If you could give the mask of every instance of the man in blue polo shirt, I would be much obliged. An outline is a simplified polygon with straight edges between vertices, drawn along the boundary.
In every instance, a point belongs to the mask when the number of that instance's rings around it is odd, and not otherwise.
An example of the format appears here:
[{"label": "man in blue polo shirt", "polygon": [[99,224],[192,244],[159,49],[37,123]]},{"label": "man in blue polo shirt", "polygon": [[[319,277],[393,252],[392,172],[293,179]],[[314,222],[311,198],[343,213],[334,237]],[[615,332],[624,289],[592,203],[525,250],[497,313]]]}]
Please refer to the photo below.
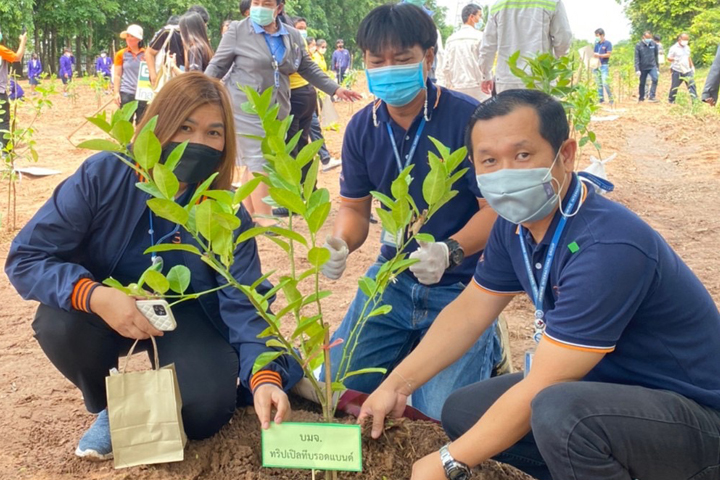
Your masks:
[{"label": "man in blue polo shirt", "polygon": [[[471,97],[438,87],[426,79],[433,62],[437,33],[431,18],[415,5],[406,4],[377,6],[361,23],[356,41],[364,53],[370,90],[378,99],[353,116],[347,128],[343,144],[340,189],[342,203],[336,218],[333,235],[325,245],[331,252],[331,259],[324,267],[325,276],[336,280],[344,271],[348,254],[361,246],[367,238],[372,201],[370,191],[378,191],[391,196],[391,183],[407,165],[414,164],[410,193],[421,212],[427,206],[422,196],[422,183],[429,172],[428,151],[436,152],[429,137],[434,137],[453,151],[464,146],[464,127],[479,103]],[[348,371],[369,367],[384,367],[390,371],[414,348],[442,309],[459,295],[469,281],[496,217],[480,196],[472,169],[453,186],[459,193],[421,230],[433,235],[437,243],[410,246],[411,257],[420,260],[390,284],[381,301],[392,306],[390,314],[370,318],[365,325]],[[488,377],[503,353],[492,329],[476,342],[463,359],[413,396],[413,405],[431,417],[439,418],[444,400],[455,389]],[[357,322],[367,297],[359,290],[334,338],[346,340]],[[383,380],[379,373],[352,376],[345,382],[347,387],[369,393]],[[396,255],[395,245],[385,238],[380,257],[366,274],[373,279],[383,263]],[[341,362],[342,348],[333,348],[331,352],[332,367],[336,370]]]},{"label": "man in blue polo shirt", "polygon": [[612,43],[605,39],[605,30],[599,27],[595,32],[594,56],[599,59],[600,65],[594,72],[598,88],[599,102],[604,104],[604,93],[607,92],[609,104],[612,106],[614,102],[610,87],[609,59],[612,54]]},{"label": "man in blue polo shirt", "polygon": [[510,89],[478,107],[469,126],[468,139],[480,186],[488,203],[500,215],[476,270],[474,284],[440,314],[423,341],[363,405],[359,420],[373,415],[372,437],[380,436],[385,415],[402,410],[406,396],[463,354],[517,294],[525,292],[533,299],[536,349],[527,353],[524,373],[496,377],[459,390],[449,397],[441,414],[444,428],[454,442],[415,463],[412,480],[469,479],[469,468],[491,458],[516,466],[539,480],[718,479],[720,458],[720,313],[705,287],[658,233],[625,207],[598,195],[573,173],[577,149],[561,104],[542,92]]}]

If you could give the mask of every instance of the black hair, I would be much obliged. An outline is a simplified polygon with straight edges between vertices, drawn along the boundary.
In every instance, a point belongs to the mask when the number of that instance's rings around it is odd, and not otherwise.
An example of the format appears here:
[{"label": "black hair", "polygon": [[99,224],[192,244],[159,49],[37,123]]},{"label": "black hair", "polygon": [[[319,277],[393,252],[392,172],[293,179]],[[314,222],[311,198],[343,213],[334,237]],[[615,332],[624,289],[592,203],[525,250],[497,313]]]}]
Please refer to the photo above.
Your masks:
[{"label": "black hair", "polygon": [[316,43],[317,45],[315,38],[313,37],[307,37],[306,42],[307,40],[308,45],[313,44],[311,43]]},{"label": "black hair", "polygon": [[661,40],[661,36],[657,34],[653,35],[653,40],[656,42],[660,42]]},{"label": "black hair", "polygon": [[204,6],[197,4],[188,8],[187,12],[185,13],[197,13],[202,19],[206,25],[209,21],[209,15],[207,10]]},{"label": "black hair", "polygon": [[421,9],[411,4],[404,3],[402,4],[389,4],[376,7],[361,21],[356,38],[357,43],[363,52],[380,53],[385,49],[393,47],[403,50],[411,48],[418,44],[425,52],[437,44],[437,29],[430,16]]},{"label": "black hair", "polygon": [[512,89],[504,91],[479,105],[472,115],[466,130],[465,140],[471,159],[473,154],[472,137],[472,130],[478,121],[490,120],[497,117],[508,115],[518,108],[523,107],[533,108],[538,116],[540,136],[552,146],[554,153],[558,152],[562,145],[569,137],[569,127],[565,111],[561,103],[551,96],[537,90],[517,89]]},{"label": "black hair", "polygon": [[467,23],[468,20],[471,15],[475,15],[476,14],[481,10],[480,7],[474,4],[468,4],[462,9],[461,16],[463,24]]},{"label": "black hair", "polygon": [[600,28],[599,28],[594,31],[595,35],[598,35],[605,36],[605,32],[604,29]]},{"label": "black hair", "polygon": [[318,39],[317,38],[316,43],[320,48],[320,45],[325,45],[327,48],[327,41],[324,39]]},{"label": "black hair", "polygon": [[252,0],[241,0],[239,4],[239,9],[242,16],[247,16],[250,9]]},{"label": "black hair", "polygon": [[337,45],[339,43],[340,43],[344,44],[344,40],[342,39],[337,39],[335,43]]},{"label": "black hair", "polygon": [[168,19],[166,25],[178,26],[179,24],[180,17],[177,15],[171,15]]},{"label": "black hair", "polygon": [[295,17],[291,20],[293,21],[293,26],[294,26],[301,22],[305,22],[307,25],[307,21],[306,18],[302,17]]}]

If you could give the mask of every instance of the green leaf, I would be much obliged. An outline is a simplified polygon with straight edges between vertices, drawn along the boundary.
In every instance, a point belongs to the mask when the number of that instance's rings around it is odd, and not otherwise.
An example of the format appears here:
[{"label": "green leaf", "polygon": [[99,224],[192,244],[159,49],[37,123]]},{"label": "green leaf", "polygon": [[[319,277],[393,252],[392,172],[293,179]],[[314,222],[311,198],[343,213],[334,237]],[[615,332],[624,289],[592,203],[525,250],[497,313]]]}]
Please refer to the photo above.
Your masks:
[{"label": "green leaf", "polygon": [[315,209],[307,220],[308,227],[310,231],[314,234],[318,232],[321,229],[328,217],[331,209],[331,205],[328,201],[328,203],[323,204]]},{"label": "green leaf", "polygon": [[301,197],[296,193],[276,187],[270,187],[269,191],[271,198],[281,206],[286,208],[292,212],[301,215],[305,213],[305,205]]},{"label": "green leaf", "polygon": [[435,241],[434,237],[430,234],[426,233],[420,233],[416,235],[415,236],[415,240],[418,242],[434,243]]},{"label": "green leaf", "polygon": [[157,271],[153,270],[147,270],[144,274],[144,279],[145,283],[153,289],[157,293],[163,294],[167,292],[170,287],[168,279],[161,273]]},{"label": "green leaf", "polygon": [[358,281],[360,289],[367,297],[371,298],[377,286],[376,282],[372,278],[366,277],[361,277]]},{"label": "green leaf", "polygon": [[223,212],[213,213],[213,219],[222,227],[228,230],[234,230],[240,227],[241,223],[240,219],[236,215],[230,214]]},{"label": "green leaf", "polygon": [[285,308],[284,308],[276,314],[277,318],[282,318],[290,312],[296,310],[301,306],[303,298],[299,298],[285,306]]},{"label": "green leaf", "polygon": [[300,184],[302,173],[300,168],[292,158],[288,154],[282,153],[275,158],[274,167],[277,173],[286,181],[294,185]]},{"label": "green leaf", "polygon": [[367,316],[367,318],[375,317],[376,316],[385,315],[391,311],[393,306],[389,305],[383,305],[370,312]]},{"label": "green leaf", "polygon": [[285,228],[279,227],[268,227],[267,230],[290,240],[296,241],[303,245],[307,247],[307,240],[300,234],[294,231]]},{"label": "green leaf", "polygon": [[[290,154],[295,148],[297,144],[303,133],[302,129],[296,133],[290,140],[287,144],[285,149],[285,153]],[[281,130],[281,131],[284,130],[284,126]],[[288,117],[287,116],[286,121]]]},{"label": "green leaf", "polygon": [[319,167],[320,162],[317,158],[313,160],[311,165],[307,173],[303,187],[303,195],[306,200],[310,198],[316,186]]},{"label": "green leaf", "polygon": [[292,334],[292,338],[294,339],[304,333],[308,333],[308,335],[312,336],[317,334],[323,330],[322,323],[322,315],[316,315],[312,317],[302,317],[297,327]]},{"label": "green leaf", "polygon": [[121,145],[125,145],[129,144],[132,139],[134,133],[134,129],[131,123],[126,121],[119,121],[112,126],[110,133],[113,138]]},{"label": "green leaf", "polygon": [[156,198],[165,198],[165,197],[155,184],[151,183],[143,182],[136,182],[135,186],[140,190]]},{"label": "green leaf", "polygon": [[307,203],[307,213],[309,217],[315,209],[321,205],[325,203],[330,203],[330,198],[329,191],[325,188],[321,188],[316,190],[311,194],[309,199]]},{"label": "green leaf", "polygon": [[409,187],[407,180],[407,177],[400,175],[392,182],[391,187],[391,192],[393,196],[396,200],[404,197],[408,195]]},{"label": "green leaf", "polygon": [[184,152],[189,142],[185,141],[173,149],[173,150],[168,157],[164,164],[170,171],[174,171]]},{"label": "green leaf", "polygon": [[129,121],[130,119],[136,111],[138,106],[138,101],[131,101],[113,113],[112,120],[113,125],[120,121]]},{"label": "green leaf", "polygon": [[185,251],[197,255],[203,255],[198,248],[192,245],[182,244],[174,244],[170,243],[166,244],[163,243],[149,247],[143,252],[146,254],[155,252],[180,251]]},{"label": "green leaf", "polygon": [[253,227],[246,230],[240,234],[236,240],[235,244],[237,245],[248,240],[257,236],[263,234],[268,231],[268,227]]},{"label": "green leaf", "polygon": [[129,295],[131,294],[131,290],[128,288],[124,286],[118,281],[115,279],[111,277],[110,277],[102,281],[104,285],[114,288],[123,292]]},{"label": "green leaf", "polygon": [[313,247],[308,253],[308,259],[311,265],[319,268],[320,267],[330,260],[330,252],[328,249],[320,247]]},{"label": "green leaf", "polygon": [[281,284],[283,292],[289,304],[290,303],[295,303],[302,300],[302,295],[297,287],[297,281],[287,276],[283,276],[285,277],[281,277]]},{"label": "green leaf", "polygon": [[382,225],[385,230],[392,234],[396,234],[399,229],[394,220],[391,213],[381,208],[377,208],[376,211],[381,220]]},{"label": "green leaf", "polygon": [[188,210],[196,205],[199,200],[204,194],[218,175],[219,175],[219,172],[214,172],[211,176],[198,186],[190,201],[187,206]]},{"label": "green leaf", "polygon": [[180,294],[184,294],[190,284],[191,276],[190,270],[185,265],[176,265],[171,268],[167,275],[167,280],[169,283],[170,290]]},{"label": "green leaf", "polygon": [[263,181],[264,177],[256,177],[243,184],[235,191],[233,198],[233,205],[238,205],[249,196],[262,181]]},{"label": "green leaf", "polygon": [[332,295],[332,292],[328,290],[325,290],[314,293],[304,298],[302,305],[303,307],[310,304],[315,302],[320,301]]},{"label": "green leaf", "polygon": [[82,142],[76,146],[80,149],[85,149],[99,151],[108,151],[123,152],[125,149],[117,144],[108,140],[100,139],[93,139]]},{"label": "green leaf", "polygon": [[275,331],[273,326],[268,326],[267,328],[263,330],[260,334],[258,334],[257,338],[264,338],[275,335]]},{"label": "green leaf", "polygon": [[296,160],[297,163],[300,168],[304,167],[309,162],[316,156],[324,142],[324,139],[319,139],[305,146],[298,154]]},{"label": "green leaf", "polygon": [[197,230],[208,240],[212,240],[219,229],[219,225],[216,221],[214,214],[216,210],[214,207],[215,201],[213,200],[206,200],[198,205],[195,216],[196,226]]},{"label": "green leaf", "polygon": [[285,252],[289,254],[290,252],[290,244],[276,237],[272,236],[268,236],[267,239],[271,241],[281,247]]},{"label": "green leaf", "polygon": [[332,382],[331,385],[331,390],[334,392],[341,392],[347,390],[347,389],[342,382]]},{"label": "green leaf", "polygon": [[184,225],[187,223],[189,216],[188,212],[172,200],[157,198],[149,199],[147,203],[152,211],[159,216],[172,222],[177,224]]},{"label": "green leaf", "polygon": [[276,339],[271,339],[267,341],[266,342],[266,347],[271,348],[276,348],[285,349],[285,345],[283,343]]},{"label": "green leaf", "polygon": [[255,281],[249,288],[254,291],[259,286],[271,276],[275,273],[275,269],[264,274]]},{"label": "green leaf", "polygon": [[86,117],[87,121],[99,128],[104,132],[110,134],[112,127],[106,120],[104,112],[93,117]]},{"label": "green leaf", "polygon": [[203,194],[207,197],[212,198],[216,200],[221,204],[232,206],[233,204],[233,196],[231,192],[223,190],[208,190]]},{"label": "green leaf", "polygon": [[265,367],[279,357],[285,353],[283,352],[273,351],[271,352],[265,352],[259,355],[256,359],[253,366],[252,373],[254,375]]},{"label": "green leaf", "polygon": [[437,169],[432,169],[426,177],[423,183],[423,197],[426,203],[431,206],[440,200],[446,192],[446,184],[444,176],[444,172],[442,172]]},{"label": "green leaf", "polygon": [[343,377],[342,381],[350,377],[357,375],[373,373],[379,373],[384,375],[388,372],[386,368],[375,367],[377,368],[365,368],[349,372]]},{"label": "green leaf", "polygon": [[179,182],[171,170],[165,165],[159,163],[154,166],[152,171],[153,179],[157,187],[166,199],[173,199],[179,190]]},{"label": "green leaf", "polygon": [[140,166],[149,171],[156,165],[159,160],[162,150],[161,144],[151,129],[147,128],[147,124],[146,126],[137,137],[133,145],[133,156]]},{"label": "green leaf", "polygon": [[440,154],[440,157],[444,159],[448,159],[450,157],[451,153],[450,154],[450,149],[447,147],[441,142],[435,138],[431,136],[428,136],[428,138],[434,145]]},{"label": "green leaf", "polygon": [[395,203],[391,198],[384,194],[380,192],[376,191],[372,191],[370,192],[373,197],[379,201],[386,207],[391,211]]}]

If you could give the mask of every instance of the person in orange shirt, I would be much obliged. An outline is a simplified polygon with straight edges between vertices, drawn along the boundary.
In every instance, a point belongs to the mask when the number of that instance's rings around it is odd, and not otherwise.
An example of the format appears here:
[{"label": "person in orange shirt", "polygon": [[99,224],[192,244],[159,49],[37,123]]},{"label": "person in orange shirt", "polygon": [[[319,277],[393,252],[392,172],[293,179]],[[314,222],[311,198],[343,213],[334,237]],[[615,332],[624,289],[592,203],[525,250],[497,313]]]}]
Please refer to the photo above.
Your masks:
[{"label": "person in orange shirt", "polygon": [[20,60],[24,54],[27,38],[25,33],[19,36],[20,45],[16,53],[2,44],[3,36],[0,30],[0,123],[0,150],[2,149],[3,143],[4,131],[9,130],[10,113],[9,104],[9,68],[11,64]]},{"label": "person in orange shirt", "polygon": [[[128,103],[135,101],[135,96],[137,88],[140,69],[140,65],[145,59],[145,49],[140,46],[143,38],[143,28],[137,25],[129,25],[127,29],[120,34],[120,37],[126,41],[127,47],[118,51],[114,60],[114,95],[116,104],[121,107]],[[147,106],[147,102],[139,100],[137,109],[134,115],[134,119],[135,123],[139,123]]]}]

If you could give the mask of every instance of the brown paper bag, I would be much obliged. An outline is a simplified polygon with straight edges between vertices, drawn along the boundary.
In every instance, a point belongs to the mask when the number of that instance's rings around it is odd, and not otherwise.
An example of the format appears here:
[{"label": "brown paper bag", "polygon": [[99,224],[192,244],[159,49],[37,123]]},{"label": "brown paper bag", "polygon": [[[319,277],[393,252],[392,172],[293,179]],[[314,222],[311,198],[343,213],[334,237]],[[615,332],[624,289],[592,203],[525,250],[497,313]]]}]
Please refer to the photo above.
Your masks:
[{"label": "brown paper bag", "polygon": [[115,469],[139,465],[163,463],[183,460],[186,441],[181,414],[182,403],[174,364],[160,368],[156,343],[152,337],[154,353],[155,369],[147,371],[126,373],[127,364],[138,342],[136,341],[128,353],[126,362],[121,372],[106,377],[106,386],[110,429]]}]

